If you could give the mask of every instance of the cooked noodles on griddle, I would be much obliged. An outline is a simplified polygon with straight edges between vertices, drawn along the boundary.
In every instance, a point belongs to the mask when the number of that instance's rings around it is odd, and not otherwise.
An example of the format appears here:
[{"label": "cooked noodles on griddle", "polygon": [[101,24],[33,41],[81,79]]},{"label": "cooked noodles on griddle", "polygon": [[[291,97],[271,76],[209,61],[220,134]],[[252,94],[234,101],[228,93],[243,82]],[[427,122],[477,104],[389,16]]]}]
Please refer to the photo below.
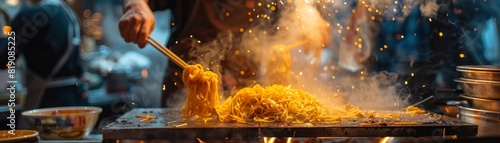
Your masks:
[{"label": "cooked noodles on griddle", "polygon": [[340,120],[330,115],[329,115],[325,107],[319,103],[314,96],[304,91],[280,85],[274,85],[263,87],[259,85],[255,85],[254,87],[241,89],[235,95],[230,97],[217,108],[218,115],[221,115],[219,119],[224,122],[231,121],[235,121],[243,123],[247,121],[260,122],[293,122],[298,123],[307,122]]}]

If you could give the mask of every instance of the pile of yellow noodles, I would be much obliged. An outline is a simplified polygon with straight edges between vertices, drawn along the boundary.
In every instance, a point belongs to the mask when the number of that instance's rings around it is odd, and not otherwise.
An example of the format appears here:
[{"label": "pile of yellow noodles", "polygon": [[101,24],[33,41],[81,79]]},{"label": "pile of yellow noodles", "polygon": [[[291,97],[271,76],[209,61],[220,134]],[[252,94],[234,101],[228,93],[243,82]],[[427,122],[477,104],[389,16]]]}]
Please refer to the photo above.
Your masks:
[{"label": "pile of yellow noodles", "polygon": [[217,113],[222,116],[218,117],[222,122],[235,121],[242,123],[247,121],[260,122],[289,122],[296,123],[320,121],[325,121],[340,120],[329,115],[326,110],[317,100],[314,96],[304,91],[287,87],[280,85],[274,85],[263,87],[259,85],[255,85],[254,87],[241,89],[235,95],[230,97],[217,108]]},{"label": "pile of yellow noodles", "polygon": [[[373,111],[364,111],[355,106],[348,104],[343,109],[331,108],[329,109],[324,106],[311,94],[301,90],[275,84],[270,86],[263,87],[259,85],[242,89],[219,105],[217,74],[209,71],[205,71],[201,65],[189,65],[184,70],[182,78],[188,89],[188,95],[185,106],[181,110],[181,116],[188,120],[192,119],[202,121],[214,120],[217,116],[221,122],[235,122],[244,123],[248,121],[253,122],[286,122],[291,123],[320,122],[327,123],[338,122],[342,119],[357,118],[400,118],[400,113],[377,113]],[[410,106],[406,112],[416,114],[425,113],[425,110]]]},{"label": "pile of yellow noodles", "polygon": [[188,89],[188,93],[186,101],[186,105],[181,109],[181,116],[186,119],[205,120],[209,120],[216,116],[215,108],[219,105],[218,84],[218,78],[217,74],[209,71],[205,71],[201,65],[197,64],[198,65],[189,65],[185,68],[183,72],[182,79]]}]

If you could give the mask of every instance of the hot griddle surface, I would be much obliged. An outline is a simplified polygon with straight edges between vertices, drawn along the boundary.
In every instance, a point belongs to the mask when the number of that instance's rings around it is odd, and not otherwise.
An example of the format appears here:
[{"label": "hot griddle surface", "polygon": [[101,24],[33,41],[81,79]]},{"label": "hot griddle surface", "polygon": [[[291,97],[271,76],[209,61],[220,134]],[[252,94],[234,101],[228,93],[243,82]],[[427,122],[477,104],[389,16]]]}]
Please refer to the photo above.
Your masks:
[{"label": "hot griddle surface", "polygon": [[[298,124],[274,123],[248,123],[244,124],[238,123],[228,123],[210,122],[206,123],[194,122],[188,122],[187,125],[178,127],[177,126],[186,122],[179,119],[180,113],[177,109],[143,108],[138,109],[133,109],[102,129],[103,140],[137,139],[141,140],[148,139],[194,139],[198,138],[205,139],[242,139],[264,137],[385,137],[389,136],[398,137],[414,137],[456,135],[461,137],[474,136],[477,134],[478,126],[445,116],[430,113],[416,116],[411,116],[406,114],[402,114],[400,119],[343,119],[339,124],[330,124],[320,123],[314,124],[310,123]],[[140,122],[141,119],[134,117],[137,115],[152,115],[156,118],[148,122]],[[417,124],[404,124],[408,122],[419,123]],[[382,122],[388,124],[378,124]]]}]

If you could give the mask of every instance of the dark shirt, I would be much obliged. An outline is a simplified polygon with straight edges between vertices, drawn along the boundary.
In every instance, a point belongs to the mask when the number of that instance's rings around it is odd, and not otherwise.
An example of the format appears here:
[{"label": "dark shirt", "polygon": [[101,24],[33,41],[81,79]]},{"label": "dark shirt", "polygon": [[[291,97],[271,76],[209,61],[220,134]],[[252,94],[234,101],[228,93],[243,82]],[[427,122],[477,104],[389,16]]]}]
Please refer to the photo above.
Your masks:
[{"label": "dark shirt", "polygon": [[[184,46],[176,46],[175,41],[179,42],[191,38],[198,40],[203,43],[211,41],[216,38],[218,33],[225,31],[229,31],[233,34],[238,35],[241,33],[240,29],[247,30],[246,28],[259,20],[255,17],[258,15],[266,12],[268,2],[264,2],[257,0],[242,0],[238,1],[214,0],[149,0],[149,6],[153,11],[169,9],[172,11],[172,33],[167,46],[172,48],[174,52],[185,59],[189,50]],[[250,18],[256,19],[250,23]],[[257,6],[260,1],[261,6]]]},{"label": "dark shirt", "polygon": [[[68,41],[68,28],[71,23],[68,15],[61,7],[53,5],[34,5],[36,6],[24,7],[11,22],[12,29],[15,33],[15,53],[16,59],[22,54],[26,61],[28,69],[38,74],[43,77],[47,77],[53,69],[59,60],[64,54],[67,48]],[[79,76],[81,75],[83,70],[79,53],[78,47],[75,46],[67,62],[54,77]],[[8,47],[6,38],[2,38],[0,41],[0,69],[5,69],[8,61]]]}]

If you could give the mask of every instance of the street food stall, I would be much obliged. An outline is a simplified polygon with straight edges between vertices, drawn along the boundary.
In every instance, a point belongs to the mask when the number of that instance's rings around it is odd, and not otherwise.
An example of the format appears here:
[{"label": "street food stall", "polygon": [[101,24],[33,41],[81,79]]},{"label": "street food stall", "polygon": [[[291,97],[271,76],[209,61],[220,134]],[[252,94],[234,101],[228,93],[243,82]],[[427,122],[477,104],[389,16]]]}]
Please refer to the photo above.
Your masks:
[{"label": "street food stall", "polygon": [[[83,90],[75,92],[75,97],[85,98],[85,104],[78,105],[69,100],[44,100],[40,97],[33,97],[33,83],[29,76],[33,65],[26,61],[45,61],[31,59],[29,54],[9,55],[5,71],[0,69],[0,99],[1,123],[7,125],[0,128],[0,142],[49,143],[86,142],[90,143],[225,142],[301,143],[320,142],[494,142],[500,140],[500,78],[499,11],[500,1],[450,0],[360,0],[288,1],[258,0],[232,1],[153,1],[111,0],[95,1],[73,0],[42,0],[42,4],[58,1],[68,16],[73,11],[75,15],[69,16],[75,27],[69,26],[69,35],[79,35],[65,39],[58,39],[48,42],[38,39],[26,42],[43,41],[29,46],[34,47],[48,43],[75,45],[78,65],[61,66],[71,71],[77,69],[82,78],[68,84]],[[25,26],[13,25],[2,19],[3,34],[0,38],[0,50],[15,53],[20,52],[12,49],[23,46],[14,45],[16,35],[26,36]],[[25,7],[36,6],[37,2],[26,0],[1,0],[2,18],[17,21],[16,14],[27,14]],[[55,85],[64,85],[66,80],[49,83],[48,89]],[[48,63],[48,71],[59,68]],[[35,24],[39,24],[42,18],[33,18]],[[54,101],[46,107],[37,106]],[[67,104],[72,106],[49,106]]]}]

